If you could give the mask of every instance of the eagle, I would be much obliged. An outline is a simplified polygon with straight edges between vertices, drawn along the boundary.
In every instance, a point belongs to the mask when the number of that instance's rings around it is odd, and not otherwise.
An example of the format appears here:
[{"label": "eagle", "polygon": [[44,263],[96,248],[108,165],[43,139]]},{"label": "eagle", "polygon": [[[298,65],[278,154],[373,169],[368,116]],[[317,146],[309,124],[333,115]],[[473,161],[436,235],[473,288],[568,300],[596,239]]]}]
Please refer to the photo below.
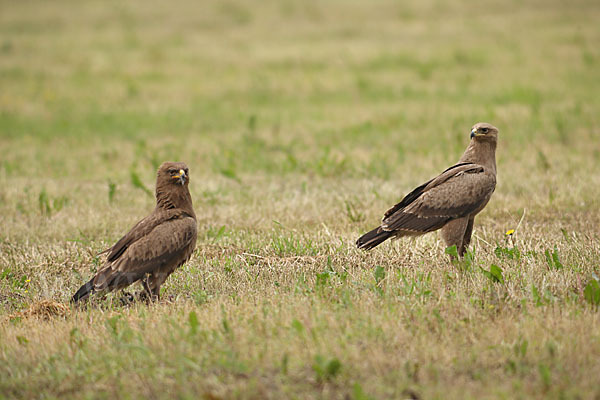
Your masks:
[{"label": "eagle", "polygon": [[496,183],[496,165],[495,154],[498,137],[498,129],[491,124],[482,122],[474,125],[470,132],[470,143],[459,161],[436,177],[417,187],[384,214],[381,225],[361,236],[356,242],[357,248],[370,250],[389,238],[399,238],[405,236],[417,236],[440,229],[442,237],[448,247],[455,246],[460,257],[464,255],[471,239],[475,217],[488,203],[495,189]]},{"label": "eagle", "polygon": [[99,271],[72,296],[71,303],[77,303],[86,299],[93,293],[105,293],[124,288],[140,280],[143,287],[142,296],[150,300],[160,300],[160,287],[172,272],[189,260],[194,250],[197,238],[197,224],[190,193],[188,189],[189,181],[189,169],[184,162],[165,162],[158,167],[156,186],[156,206],[151,214],[142,219],[124,236],[111,247],[99,254],[107,254],[106,261]]}]

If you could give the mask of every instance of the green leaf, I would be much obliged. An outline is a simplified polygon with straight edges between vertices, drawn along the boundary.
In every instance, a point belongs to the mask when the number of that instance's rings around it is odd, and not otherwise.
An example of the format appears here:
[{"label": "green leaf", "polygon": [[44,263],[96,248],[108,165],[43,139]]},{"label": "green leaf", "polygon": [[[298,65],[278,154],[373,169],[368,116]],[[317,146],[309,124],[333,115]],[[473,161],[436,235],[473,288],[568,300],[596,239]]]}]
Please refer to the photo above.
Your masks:
[{"label": "green leaf", "polygon": [[191,312],[190,310],[188,317],[188,321],[190,328],[190,334],[194,335],[197,333],[199,324],[198,318],[196,312],[192,310]]},{"label": "green leaf", "polygon": [[360,222],[364,220],[365,218],[365,214],[358,211],[357,210],[356,206],[351,202],[345,199],[346,213],[350,222]]},{"label": "green leaf", "polygon": [[544,253],[547,263],[550,268],[553,268],[553,260],[550,252],[547,248]]},{"label": "green leaf", "polygon": [[112,317],[111,317],[106,320],[106,326],[108,331],[115,337],[117,337],[119,329],[117,328],[119,328],[118,324],[120,319],[120,315],[116,315]]},{"label": "green leaf", "polygon": [[81,334],[80,330],[76,327],[71,329],[69,334],[70,338],[70,343],[79,348],[83,348],[87,341],[84,335]]},{"label": "green leaf", "polygon": [[319,273],[318,271],[316,274],[316,286],[320,288],[326,286],[328,282],[330,277],[330,273],[328,271],[324,271]]},{"label": "green leaf", "polygon": [[488,271],[480,267],[479,267],[482,273],[490,279],[491,281],[499,283],[504,283],[504,279],[502,273],[503,272],[501,268],[494,264],[493,263],[490,267],[490,271]]},{"label": "green leaf", "polygon": [[518,341],[514,344],[513,348],[514,354],[518,357],[524,358],[526,356],[528,347],[528,341],[519,337]]},{"label": "green leaf", "polygon": [[516,246],[511,248],[497,246],[494,252],[497,258],[502,259],[502,258],[513,259],[517,260],[520,259],[521,255],[520,251]]},{"label": "green leaf", "polygon": [[22,336],[18,335],[20,336],[16,336],[17,341],[22,345],[26,345],[30,342],[29,341],[26,337]]},{"label": "green leaf", "polygon": [[227,235],[226,229],[226,225],[223,225],[217,229],[218,228],[210,226],[206,233],[207,237],[212,239],[215,242],[219,240],[223,237]]},{"label": "green leaf", "polygon": [[147,194],[152,197],[152,192],[145,186],[137,173],[132,169],[130,173],[131,182],[133,186],[142,190]]},{"label": "green leaf", "polygon": [[341,369],[342,365],[340,361],[336,358],[329,359],[328,361],[325,361],[324,357],[320,355],[316,355],[312,367],[316,374],[319,381],[327,380],[331,379],[337,375]]},{"label": "green leaf", "polygon": [[294,319],[291,325],[294,330],[299,334],[302,334],[304,331],[304,327],[302,323],[297,319]]},{"label": "green leaf", "polygon": [[288,373],[289,357],[290,356],[286,353],[284,353],[282,357],[281,364],[281,372],[285,375],[289,374]]},{"label": "green leaf", "polygon": [[556,246],[555,245],[552,255],[553,262],[556,269],[560,269],[564,268],[563,264],[560,261],[558,255],[558,250]]},{"label": "green leaf", "polygon": [[543,304],[542,301],[541,297],[538,290],[536,286],[532,284],[532,295],[534,302],[536,306],[540,306]]},{"label": "green leaf", "polygon": [[225,233],[226,229],[225,225],[222,225],[219,230],[215,236],[214,240],[216,241],[220,239]]},{"label": "green leaf", "polygon": [[323,380],[325,376],[324,363],[323,357],[320,355],[316,355],[314,359],[314,363],[313,363],[312,367],[316,374],[317,378],[319,381]]},{"label": "green leaf", "polygon": [[528,342],[527,340],[523,340],[520,345],[519,350],[522,357],[525,357],[527,353],[528,346]]},{"label": "green leaf", "polygon": [[252,114],[248,119],[247,124],[248,130],[252,133],[254,133],[256,129],[256,126],[257,118],[255,114]]},{"label": "green leaf", "polygon": [[560,269],[564,268],[564,266],[560,261],[557,247],[555,246],[552,252],[548,249],[544,251],[545,256],[548,266],[552,269]]},{"label": "green leaf", "polygon": [[116,192],[116,185],[114,182],[110,181],[108,181],[108,197],[109,203],[112,203],[113,200]]},{"label": "green leaf", "polygon": [[53,199],[52,203],[52,207],[55,211],[59,212],[61,210],[69,203],[69,199],[65,196],[61,196],[54,199]]},{"label": "green leaf", "polygon": [[385,269],[381,266],[379,265],[375,267],[374,272],[374,276],[377,286],[385,277],[385,273],[386,275]]},{"label": "green leaf", "polygon": [[551,380],[551,374],[550,370],[547,366],[543,364],[539,364],[538,366],[538,370],[543,383],[545,387],[546,387],[550,386]]},{"label": "green leaf", "polygon": [[445,253],[451,256],[451,257],[458,258],[458,254],[456,245],[452,245],[454,246],[447,247],[445,250]]},{"label": "green leaf", "polygon": [[226,318],[222,318],[222,323],[223,331],[225,334],[229,334],[231,333],[231,329],[229,323]]},{"label": "green leaf", "polygon": [[352,400],[369,400],[372,398],[366,394],[363,389],[359,382],[355,382],[353,386],[353,391]]},{"label": "green leaf", "polygon": [[50,216],[51,212],[50,201],[46,191],[44,187],[40,193],[38,199],[39,206],[41,215],[45,215]]},{"label": "green leaf", "polygon": [[220,168],[219,171],[222,175],[239,183],[241,183],[241,179],[238,177],[236,172],[233,166],[231,165],[229,166]]},{"label": "green leaf", "polygon": [[490,267],[490,273],[498,283],[504,283],[503,272],[501,268],[494,264],[493,263]]},{"label": "green leaf", "polygon": [[595,306],[600,305],[600,284],[597,279],[592,278],[587,284],[584,290],[584,297],[586,301]]},{"label": "green leaf", "polygon": [[330,378],[334,377],[338,374],[341,369],[342,365],[340,361],[336,358],[330,359],[326,366],[326,373],[328,378]]},{"label": "green leaf", "polygon": [[474,263],[474,259],[475,249],[474,247],[473,250],[467,250],[463,256],[462,262],[462,266],[464,270],[471,271],[472,267]]}]

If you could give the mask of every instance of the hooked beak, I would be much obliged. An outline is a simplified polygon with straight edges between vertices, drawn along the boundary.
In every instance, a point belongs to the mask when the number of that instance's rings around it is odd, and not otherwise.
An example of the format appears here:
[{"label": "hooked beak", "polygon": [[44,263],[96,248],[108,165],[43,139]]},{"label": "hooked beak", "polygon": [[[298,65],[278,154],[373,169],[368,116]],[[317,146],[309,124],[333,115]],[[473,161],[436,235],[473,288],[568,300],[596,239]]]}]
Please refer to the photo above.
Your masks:
[{"label": "hooked beak", "polygon": [[473,137],[477,136],[477,132],[476,128],[473,128],[470,135],[470,138],[475,138]]},{"label": "hooked beak", "polygon": [[173,175],[172,179],[179,179],[179,183],[182,185],[184,184],[187,178],[187,176],[184,170],[182,169],[180,169],[177,175]]}]

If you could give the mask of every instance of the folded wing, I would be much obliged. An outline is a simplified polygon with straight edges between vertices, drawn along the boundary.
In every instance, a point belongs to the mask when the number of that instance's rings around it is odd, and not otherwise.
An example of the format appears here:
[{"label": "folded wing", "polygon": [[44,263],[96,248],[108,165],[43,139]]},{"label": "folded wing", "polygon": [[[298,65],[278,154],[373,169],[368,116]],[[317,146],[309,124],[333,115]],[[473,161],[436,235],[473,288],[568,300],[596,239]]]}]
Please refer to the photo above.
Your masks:
[{"label": "folded wing", "polygon": [[387,211],[382,221],[381,230],[390,232],[395,231],[408,234],[420,234],[439,229],[444,226],[448,220],[468,215],[483,207],[489,199],[495,188],[495,175],[486,172],[483,166],[470,163],[464,163],[453,166],[437,177],[414,190],[399,203]]},{"label": "folded wing", "polygon": [[185,262],[190,257],[196,238],[196,221],[192,217],[186,216],[176,217],[155,225],[146,235],[136,234],[137,239],[129,242],[116,258],[108,259],[103,269],[99,271],[93,281],[95,291],[107,289],[117,289],[128,285],[142,278],[146,273],[150,273],[165,265],[174,269]]}]

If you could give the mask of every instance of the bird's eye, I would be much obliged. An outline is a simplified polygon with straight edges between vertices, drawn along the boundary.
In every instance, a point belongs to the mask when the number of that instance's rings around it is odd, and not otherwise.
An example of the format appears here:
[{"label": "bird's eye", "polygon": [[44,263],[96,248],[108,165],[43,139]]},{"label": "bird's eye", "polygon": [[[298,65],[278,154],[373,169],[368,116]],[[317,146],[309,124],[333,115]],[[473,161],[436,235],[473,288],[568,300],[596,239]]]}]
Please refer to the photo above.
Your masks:
[{"label": "bird's eye", "polygon": [[173,175],[177,172],[175,171],[177,170],[172,169],[168,170],[168,173],[172,175]]},{"label": "bird's eye", "polygon": [[483,134],[484,132],[484,134],[488,132],[488,128],[482,128],[481,130]]}]

